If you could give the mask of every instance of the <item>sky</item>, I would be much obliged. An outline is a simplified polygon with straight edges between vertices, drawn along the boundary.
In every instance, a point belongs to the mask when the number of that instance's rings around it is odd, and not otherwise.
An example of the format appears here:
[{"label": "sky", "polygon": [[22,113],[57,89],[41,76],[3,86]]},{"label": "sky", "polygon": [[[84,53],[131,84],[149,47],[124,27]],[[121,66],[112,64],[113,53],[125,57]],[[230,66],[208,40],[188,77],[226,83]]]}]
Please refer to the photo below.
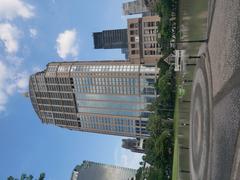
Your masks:
[{"label": "sky", "polygon": [[141,154],[133,153],[127,150],[121,148],[121,137],[73,131],[54,126],[42,124],[33,110],[30,100],[22,96],[22,93],[27,91],[28,87],[28,79],[30,74],[44,69],[47,63],[54,61],[87,60],[115,60],[124,59],[124,55],[122,55],[120,50],[94,50],[93,45],[92,32],[102,31],[107,29],[126,28],[126,18],[122,14],[121,6],[124,0],[89,0],[85,1],[75,0],[0,0],[0,179],[6,179],[10,175],[18,177],[23,173],[31,174],[37,177],[41,172],[45,172],[48,180],[65,180],[70,178],[72,170],[77,164],[81,164],[83,160],[87,160],[128,167],[137,168],[141,159]]}]

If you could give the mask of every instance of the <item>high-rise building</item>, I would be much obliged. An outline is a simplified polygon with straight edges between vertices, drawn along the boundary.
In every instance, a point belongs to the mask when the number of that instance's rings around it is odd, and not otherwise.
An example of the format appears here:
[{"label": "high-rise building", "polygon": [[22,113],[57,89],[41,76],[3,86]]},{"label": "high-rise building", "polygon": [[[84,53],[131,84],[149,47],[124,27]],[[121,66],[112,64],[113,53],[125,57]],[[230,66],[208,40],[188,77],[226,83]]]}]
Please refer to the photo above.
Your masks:
[{"label": "high-rise building", "polygon": [[36,112],[43,123],[52,124],[57,126],[75,130],[131,137],[140,137],[144,138],[149,136],[146,130],[146,124],[150,113],[147,109],[147,105],[155,99],[156,93],[154,86],[159,70],[155,67],[151,67],[143,65],[131,64],[125,61],[88,61],[86,62],[57,62],[49,63],[44,71],[36,73],[30,77],[29,90],[31,101]]},{"label": "high-rise building", "polygon": [[[158,25],[160,21],[160,16],[145,16],[140,18],[134,18],[128,19],[128,28],[120,30],[110,30],[97,33],[94,33],[94,45],[96,49],[103,48],[122,48],[122,52],[127,55],[126,57],[130,62],[132,64],[139,64],[154,65],[158,62],[161,57],[161,49],[158,40],[159,36],[158,29]],[[124,37],[124,41],[123,39],[117,37]]]},{"label": "high-rise building", "polygon": [[94,48],[97,49],[116,49],[120,48],[121,49],[126,49],[128,48],[128,44],[127,39],[128,41],[127,34],[127,29],[118,29],[114,30],[106,30],[101,32],[97,32],[93,33],[94,44]]},{"label": "high-rise building", "polygon": [[128,168],[120,167],[112,165],[107,165],[105,164],[88,161],[82,161],[84,162],[80,165],[77,165],[74,169],[72,173],[71,180],[134,180],[136,179],[135,176],[137,172],[137,170]]},{"label": "high-rise building", "polygon": [[138,64],[156,64],[159,59],[160,59],[161,55],[161,50],[160,46],[158,42],[158,25],[160,21],[160,17],[158,16],[144,16],[146,17],[128,19],[128,43],[129,59],[131,63]]},{"label": "high-rise building", "polygon": [[123,14],[125,15],[129,15],[140,14],[148,12],[148,9],[144,1],[146,0],[136,0],[132,1],[123,3]]},{"label": "high-rise building", "polygon": [[126,149],[128,149],[133,152],[139,153],[143,153],[145,152],[143,146],[144,139],[136,138],[134,139],[122,139],[122,147]]}]

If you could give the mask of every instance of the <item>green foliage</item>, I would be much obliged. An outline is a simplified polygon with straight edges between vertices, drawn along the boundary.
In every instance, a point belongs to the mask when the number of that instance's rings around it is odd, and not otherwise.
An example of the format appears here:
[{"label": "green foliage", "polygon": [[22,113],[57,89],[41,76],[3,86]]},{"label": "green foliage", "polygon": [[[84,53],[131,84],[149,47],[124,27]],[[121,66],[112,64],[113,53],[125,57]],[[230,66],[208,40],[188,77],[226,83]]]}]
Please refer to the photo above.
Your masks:
[{"label": "green foliage", "polygon": [[16,179],[12,176],[10,176],[6,179],[9,180],[14,180]]},{"label": "green foliage", "polygon": [[162,180],[163,178],[163,174],[162,170],[157,169],[153,167],[150,167],[149,170],[148,180]]},{"label": "green foliage", "polygon": [[143,160],[153,166],[154,166],[155,163],[156,165],[156,161],[158,161],[155,150],[155,143],[156,139],[154,137],[150,137],[146,140],[145,151],[146,155],[144,156]]},{"label": "green foliage", "polygon": [[155,11],[158,13],[161,18],[161,19],[160,23],[158,27],[158,31],[160,34],[159,42],[163,56],[167,56],[172,53],[173,49],[172,47],[171,49],[171,40],[176,38],[175,37],[177,32],[176,21],[176,14],[177,4],[177,0],[158,0]]},{"label": "green foliage", "polygon": [[164,73],[165,75],[168,70],[169,70],[170,66],[169,64],[162,60],[161,59],[158,63],[158,67],[160,68],[160,74],[159,75],[160,77],[164,75]]},{"label": "green foliage", "polygon": [[39,180],[44,180],[45,178],[45,173],[41,173],[38,179]]},{"label": "green foliage", "polygon": [[24,180],[28,177],[27,176],[26,174],[22,174],[20,180]]},{"label": "green foliage", "polygon": [[[29,175],[29,177],[27,174],[23,173],[20,178],[20,180],[30,180],[34,180],[34,177],[33,175]],[[38,179],[35,179],[36,180],[45,180],[45,173],[41,173]],[[18,178],[14,178],[13,176],[10,176],[6,179],[9,180],[19,180]]]},{"label": "green foliage", "polygon": [[137,180],[146,178],[148,180],[166,180],[170,179],[172,174],[173,152],[173,115],[174,111],[176,87],[175,76],[175,72],[173,71],[173,67],[169,66],[167,63],[163,62],[158,64],[160,68],[159,78],[155,86],[158,91],[159,96],[152,104],[148,106],[148,110],[155,112],[150,115],[147,126],[147,129],[150,134],[149,138],[145,140],[144,144],[145,156],[143,156],[143,162],[150,164],[150,167],[141,167],[137,174]]},{"label": "green foliage", "polygon": [[159,115],[155,113],[155,114],[150,115],[147,126],[147,130],[149,131],[151,136],[154,137],[159,136],[161,134],[162,128],[161,120]]},{"label": "green foliage", "polygon": [[143,167],[140,167],[137,171],[136,176],[136,180],[140,180],[141,178],[142,173],[143,171]]},{"label": "green foliage", "polygon": [[[176,87],[175,82],[175,72],[174,72],[172,67],[170,65],[168,70],[164,70],[160,75],[156,85],[156,88],[159,93],[159,97],[157,98],[155,103],[150,106],[149,105],[150,109],[155,111],[155,113],[159,114],[162,120],[163,119],[172,118],[173,116],[173,108],[175,100]],[[162,73],[165,72],[165,74]]]}]

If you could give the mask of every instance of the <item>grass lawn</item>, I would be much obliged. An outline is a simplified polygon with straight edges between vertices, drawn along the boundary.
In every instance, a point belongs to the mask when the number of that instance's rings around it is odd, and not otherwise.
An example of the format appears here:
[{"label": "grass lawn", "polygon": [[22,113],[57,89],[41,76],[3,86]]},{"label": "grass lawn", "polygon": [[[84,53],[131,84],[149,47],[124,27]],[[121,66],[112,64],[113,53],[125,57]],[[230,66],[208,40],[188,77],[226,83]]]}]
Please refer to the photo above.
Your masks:
[{"label": "grass lawn", "polygon": [[178,125],[179,119],[179,101],[178,96],[179,98],[178,86],[179,82],[178,78],[178,74],[176,77],[177,79],[176,81],[177,85],[177,89],[175,105],[174,116],[174,155],[173,159],[172,176],[172,180],[178,180],[179,172],[179,152],[178,135],[178,127],[179,123]]},{"label": "grass lawn", "polygon": [[[172,176],[172,180],[178,180],[179,178],[179,144],[178,139],[179,117],[179,93],[178,89],[179,85],[179,76],[180,75],[176,74],[176,88],[177,86],[175,106],[174,113],[174,155],[173,159]],[[176,36],[176,41],[178,42],[180,41],[179,24],[180,24],[179,17],[179,2],[178,0],[177,6],[177,10],[176,15],[177,13],[176,21],[177,25],[176,31],[177,29]]]}]

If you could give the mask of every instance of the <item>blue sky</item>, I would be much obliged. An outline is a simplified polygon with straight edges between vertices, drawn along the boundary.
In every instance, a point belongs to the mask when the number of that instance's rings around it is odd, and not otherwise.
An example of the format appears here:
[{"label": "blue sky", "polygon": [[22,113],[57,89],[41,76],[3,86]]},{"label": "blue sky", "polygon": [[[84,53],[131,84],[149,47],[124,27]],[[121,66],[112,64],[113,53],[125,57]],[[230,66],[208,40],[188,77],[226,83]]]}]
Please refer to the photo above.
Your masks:
[{"label": "blue sky", "polygon": [[101,31],[105,29],[126,28],[126,17],[122,16],[121,4],[124,0],[90,0],[86,1],[72,0],[0,0],[0,168],[0,179],[6,179],[7,176],[11,175],[19,177],[22,172],[30,173],[36,176],[41,172],[47,173],[47,180],[64,180],[69,179],[73,167],[84,160],[88,160],[131,167],[137,167],[141,156],[130,152],[121,148],[121,137],[71,131],[48,125],[42,124],[34,112],[29,99],[25,98],[20,94],[28,89],[28,79],[29,75],[39,70],[44,69],[46,64],[51,61],[76,60],[86,60],[123,59],[124,57],[119,50],[93,50],[92,32]]}]

